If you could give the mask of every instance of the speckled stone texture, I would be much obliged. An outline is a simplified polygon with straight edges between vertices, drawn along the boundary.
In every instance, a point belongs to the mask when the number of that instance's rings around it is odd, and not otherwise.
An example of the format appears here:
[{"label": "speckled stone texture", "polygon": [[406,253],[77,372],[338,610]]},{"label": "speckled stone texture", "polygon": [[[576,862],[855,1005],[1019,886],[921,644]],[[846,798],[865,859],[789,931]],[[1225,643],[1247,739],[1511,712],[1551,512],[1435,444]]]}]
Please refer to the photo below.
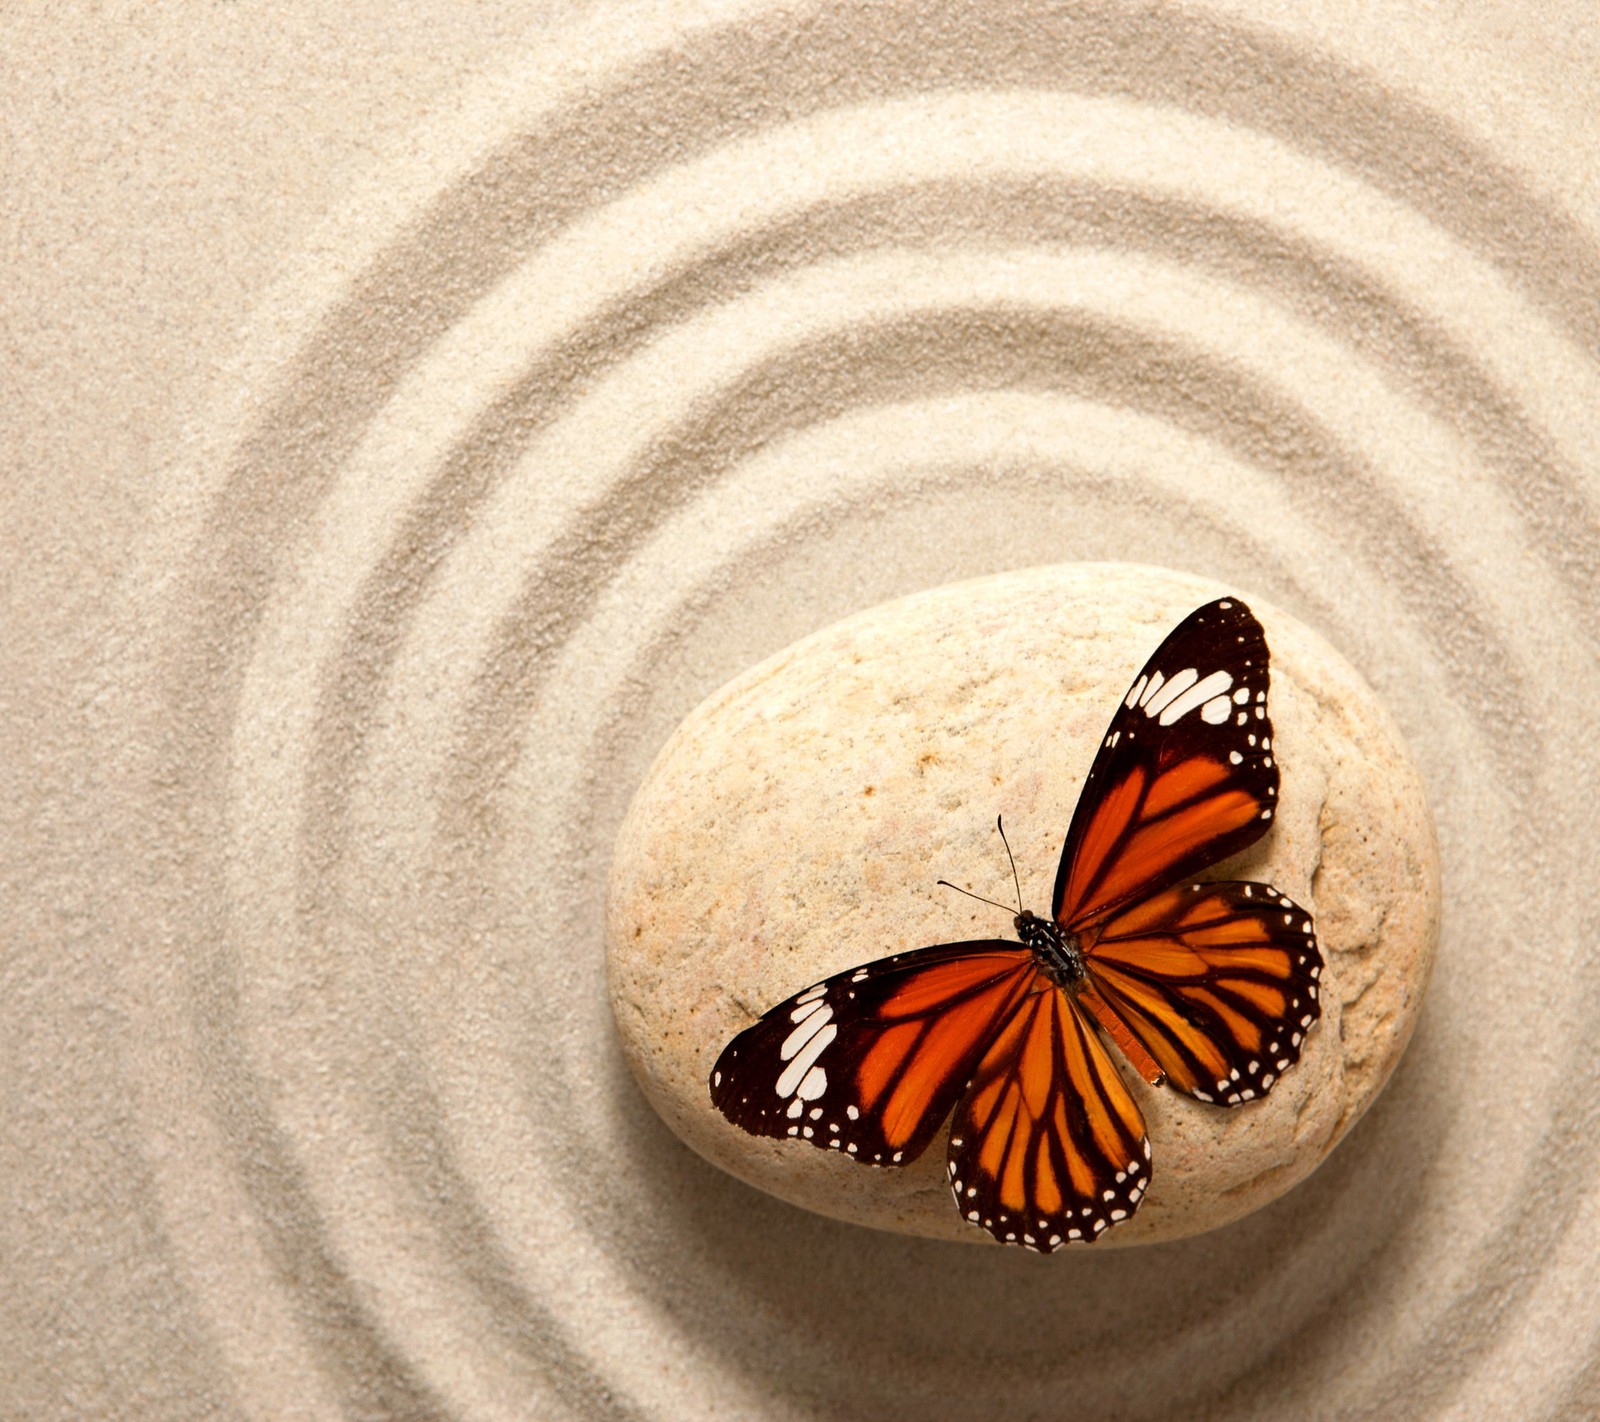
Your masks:
[{"label": "speckled stone texture", "polygon": [[[1238,591],[1169,571],[1120,564],[1041,568],[958,584],[877,607],[813,635],[750,670],[691,712],[653,765],[618,836],[608,903],[607,948],[613,1005],[629,1062],[656,1108],[683,1139],[721,1167],[787,1200],[841,1218],[906,1233],[987,1242],[952,1206],[941,1141],[906,1168],[874,1169],[803,1144],[755,1138],[730,1125],[710,1106],[706,1078],[724,1043],[772,1005],[812,982],[860,963],[933,943],[1012,933],[1007,916],[933,886],[943,876],[1003,901],[1013,890],[993,818],[1005,814],[1028,907],[1046,908],[1066,824],[1115,706],[1164,634],[1198,604]],[[1279,814],[1269,835],[1211,875],[1268,881],[1314,912],[1325,964],[1323,1017],[1310,1033],[1303,1058],[1262,1102],[1236,1109],[1210,1108],[1128,1076],[1150,1127],[1155,1179],[1136,1217],[1107,1234],[1101,1247],[1178,1238],[1222,1225],[1272,1200],[1316,1168],[1375,1097],[1412,1034],[1438,935],[1440,867],[1419,780],[1393,726],[1364,682],[1321,637],[1254,598],[1273,656],[1270,707],[1282,773]]]}]

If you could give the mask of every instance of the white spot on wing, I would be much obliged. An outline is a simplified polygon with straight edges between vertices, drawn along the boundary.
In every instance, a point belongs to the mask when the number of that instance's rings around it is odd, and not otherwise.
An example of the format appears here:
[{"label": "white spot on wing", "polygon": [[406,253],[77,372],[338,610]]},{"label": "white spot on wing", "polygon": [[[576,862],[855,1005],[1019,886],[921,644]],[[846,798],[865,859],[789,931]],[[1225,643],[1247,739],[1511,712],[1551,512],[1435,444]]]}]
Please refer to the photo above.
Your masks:
[{"label": "white spot on wing", "polygon": [[792,1095],[816,1062],[821,1053],[836,1037],[838,1030],[835,1024],[830,1023],[814,1036],[787,1067],[776,1083],[777,1094],[786,1097]]},{"label": "white spot on wing", "polygon": [[[1162,712],[1174,699],[1187,692],[1198,679],[1198,672],[1191,667],[1180,671],[1164,684],[1158,694],[1152,695],[1143,705],[1148,716],[1155,716]],[[1171,724],[1163,716],[1162,724]]]},{"label": "white spot on wing", "polygon": [[819,1010],[809,1013],[789,1035],[780,1048],[780,1058],[786,1061],[792,1058],[831,1021],[833,1009],[818,1003]]},{"label": "white spot on wing", "polygon": [[[1234,679],[1229,672],[1218,670],[1183,692],[1170,702],[1161,713],[1159,723],[1164,726],[1171,725],[1196,707],[1202,707],[1202,717],[1206,716],[1205,706],[1214,699],[1224,698]],[[1212,724],[1225,720],[1228,713],[1228,702],[1223,699],[1222,712]]]}]

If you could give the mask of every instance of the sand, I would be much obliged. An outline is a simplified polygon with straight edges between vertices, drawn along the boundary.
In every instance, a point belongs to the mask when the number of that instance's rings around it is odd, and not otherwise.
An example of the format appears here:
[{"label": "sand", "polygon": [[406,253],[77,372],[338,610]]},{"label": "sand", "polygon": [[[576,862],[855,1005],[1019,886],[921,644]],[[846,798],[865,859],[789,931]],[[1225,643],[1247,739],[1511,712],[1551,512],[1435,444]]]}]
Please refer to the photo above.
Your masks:
[{"label": "sand", "polygon": [[[1596,854],[1600,449],[1598,31],[1587,3],[885,4],[389,5],[293,3],[115,13],[81,4],[7,15],[4,305],[0,917],[0,1381],[13,1416],[802,1417],[1581,1417],[1597,1409]],[[662,1125],[626,1072],[606,1001],[600,929],[610,850],[630,796],[671,729],[707,692],[799,636],[881,600],[971,575],[1093,558],[1159,564],[1254,589],[1338,646],[1371,683],[1413,752],[1439,829],[1444,917],[1436,969],[1414,1041],[1382,1097],[1313,1177],[1263,1211],[1207,1236],[1076,1261],[867,1232],[765,1199],[697,1158]]]}]

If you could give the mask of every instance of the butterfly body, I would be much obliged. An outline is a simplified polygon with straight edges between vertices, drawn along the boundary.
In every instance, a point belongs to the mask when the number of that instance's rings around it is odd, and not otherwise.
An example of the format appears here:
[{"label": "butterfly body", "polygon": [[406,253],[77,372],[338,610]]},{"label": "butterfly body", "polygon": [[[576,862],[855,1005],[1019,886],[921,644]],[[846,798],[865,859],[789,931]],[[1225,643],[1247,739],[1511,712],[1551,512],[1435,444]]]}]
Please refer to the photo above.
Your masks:
[{"label": "butterfly body", "polygon": [[1088,979],[1087,967],[1078,937],[1052,921],[1040,917],[1027,910],[1023,910],[1014,918],[1014,926],[1021,942],[1032,950],[1037,964],[1061,990],[1074,994],[1082,990]]},{"label": "butterfly body", "polygon": [[1266,834],[1276,809],[1279,779],[1267,709],[1268,655],[1262,628],[1238,599],[1220,599],[1189,614],[1152,655],[1115,712],[1083,788],[1062,851],[1049,918],[1021,909],[1012,921],[1019,941],[996,938],[938,945],[870,962],[811,985],[775,1007],[726,1045],[711,1074],[711,1100],[731,1122],[752,1134],[800,1141],[882,1167],[904,1164],[924,1153],[948,1118],[947,1174],[961,1216],[1001,1241],[1049,1252],[1067,1243],[1091,1241],[1134,1216],[1151,1181],[1151,1150],[1141,1109],[1107,1042],[1153,1087],[1165,1084],[1208,1106],[1237,1107],[1264,1096],[1297,1059],[1317,1015],[1321,960],[1309,914],[1268,884],[1193,878]]}]

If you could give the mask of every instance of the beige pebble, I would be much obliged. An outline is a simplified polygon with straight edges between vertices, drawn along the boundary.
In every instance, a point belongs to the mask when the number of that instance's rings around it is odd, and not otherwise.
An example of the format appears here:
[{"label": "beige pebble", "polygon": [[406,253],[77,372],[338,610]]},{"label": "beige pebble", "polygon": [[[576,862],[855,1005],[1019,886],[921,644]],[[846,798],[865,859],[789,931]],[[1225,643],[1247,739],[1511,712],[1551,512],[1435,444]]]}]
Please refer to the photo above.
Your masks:
[{"label": "beige pebble", "polygon": [[650,1101],[684,1142],[740,1179],[800,1206],[865,1225],[938,1238],[989,1242],[957,1212],[945,1176],[944,1129],[921,1158],[901,1168],[873,1168],[799,1142],[756,1138],[731,1125],[711,1106],[707,1077],[726,1042],[787,996],[829,975],[918,946],[1014,933],[1008,915],[935,885],[943,877],[1004,903],[1015,895],[994,819],[1003,812],[1028,908],[1046,912],[1066,826],[1111,714],[1149,654],[1191,609],[1218,596],[1243,595],[1263,625],[1272,657],[1270,706],[1281,772],[1280,805],[1273,831],[1230,863],[1228,876],[1269,881],[1313,912],[1324,960],[1323,1010],[1300,1059],[1263,1101],[1232,1109],[1208,1107],[1123,1071],[1147,1120],[1154,1179],[1136,1216],[1107,1233],[1100,1247],[1171,1239],[1215,1228],[1267,1204],[1314,1170],[1371,1102],[1395,1066],[1415,1023],[1437,936],[1440,881],[1435,840],[1418,778],[1392,724],[1361,677],[1316,634],[1246,591],[1163,570],[1110,563],[1036,568],[946,587],[871,609],[794,644],[725,686],[686,717],[645,777],[618,838],[608,900],[607,949],[613,1008],[627,1059]]}]

